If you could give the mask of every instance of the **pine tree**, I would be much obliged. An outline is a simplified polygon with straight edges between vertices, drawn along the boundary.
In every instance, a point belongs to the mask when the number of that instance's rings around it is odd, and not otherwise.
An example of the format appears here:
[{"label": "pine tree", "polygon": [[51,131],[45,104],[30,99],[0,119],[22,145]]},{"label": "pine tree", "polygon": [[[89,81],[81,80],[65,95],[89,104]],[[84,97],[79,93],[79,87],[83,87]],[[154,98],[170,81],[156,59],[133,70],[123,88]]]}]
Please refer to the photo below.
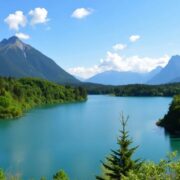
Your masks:
[{"label": "pine tree", "polygon": [[127,116],[126,120],[122,112],[121,117],[121,122],[122,128],[120,131],[120,136],[117,140],[117,143],[119,147],[118,150],[111,150],[111,153],[109,157],[106,157],[107,163],[102,162],[103,166],[105,170],[105,176],[102,177],[98,176],[95,178],[99,180],[104,180],[108,179],[113,180],[121,180],[122,176],[126,176],[129,171],[138,169],[140,167],[141,163],[139,159],[135,160],[132,159],[132,157],[138,146],[134,147],[129,147],[131,146],[133,141],[129,138],[129,134],[127,130],[126,129],[128,118]]},{"label": "pine tree", "polygon": [[60,170],[53,176],[53,180],[69,180],[69,178],[67,174],[66,174],[64,170]]}]

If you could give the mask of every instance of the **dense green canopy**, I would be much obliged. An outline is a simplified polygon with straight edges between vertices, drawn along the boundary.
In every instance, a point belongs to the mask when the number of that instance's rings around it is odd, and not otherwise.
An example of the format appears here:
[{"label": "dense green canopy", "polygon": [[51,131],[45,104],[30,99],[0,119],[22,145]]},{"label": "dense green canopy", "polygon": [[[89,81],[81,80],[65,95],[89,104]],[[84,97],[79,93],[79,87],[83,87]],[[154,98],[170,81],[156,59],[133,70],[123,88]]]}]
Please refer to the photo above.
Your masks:
[{"label": "dense green canopy", "polygon": [[0,81],[0,118],[12,118],[20,116],[26,111],[36,106],[38,106],[48,104],[64,103],[71,102],[81,101],[86,100],[87,96],[86,90],[80,87],[74,88],[70,88],[72,87],[68,86],[65,87],[48,81],[34,78],[24,78],[20,79],[8,78],[2,78],[1,76]]},{"label": "dense green canopy", "polygon": [[127,85],[117,86],[104,85],[88,83],[84,83],[82,86],[86,88],[89,94],[112,94],[116,96],[173,96],[177,94],[180,94],[180,83],[175,83],[158,85],[154,85],[138,84]]},{"label": "dense green canopy", "polygon": [[158,121],[157,124],[158,125],[163,127],[168,131],[171,133],[176,134],[180,134],[180,95],[175,95],[177,96],[174,96],[173,100],[169,108],[169,109],[168,113],[164,116],[164,118]]}]

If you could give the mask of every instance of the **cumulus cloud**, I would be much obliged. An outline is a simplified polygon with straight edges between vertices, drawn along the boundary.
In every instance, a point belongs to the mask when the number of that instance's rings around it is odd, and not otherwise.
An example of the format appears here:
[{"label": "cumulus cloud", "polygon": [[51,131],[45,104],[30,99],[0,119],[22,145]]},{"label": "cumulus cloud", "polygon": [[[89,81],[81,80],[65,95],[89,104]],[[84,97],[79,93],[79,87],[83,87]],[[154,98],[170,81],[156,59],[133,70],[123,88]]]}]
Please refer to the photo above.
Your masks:
[{"label": "cumulus cloud", "polygon": [[26,40],[30,38],[30,36],[26,34],[22,33],[17,33],[14,35],[23,40]]},{"label": "cumulus cloud", "polygon": [[93,10],[89,8],[77,8],[79,9],[75,9],[71,16],[74,18],[81,19],[82,19],[90,15],[91,13],[92,15]]},{"label": "cumulus cloud", "polygon": [[5,19],[4,22],[8,24],[9,28],[14,30],[18,31],[20,26],[23,27],[25,27],[27,22],[26,16],[24,15],[22,11],[17,11],[13,14],[9,14]]},{"label": "cumulus cloud", "polygon": [[49,21],[48,16],[48,11],[44,8],[35,8],[35,9],[30,11],[29,14],[32,18],[30,22],[31,25],[39,24],[43,24]]},{"label": "cumulus cloud", "polygon": [[129,38],[129,39],[131,42],[135,42],[139,40],[140,39],[140,35],[131,35]]},{"label": "cumulus cloud", "polygon": [[77,67],[68,69],[68,70],[71,74],[85,78],[88,78],[98,73],[100,73],[106,71],[114,70],[119,71],[127,71],[138,72],[143,73],[148,72],[152,70],[158,66],[160,66],[164,67],[168,62],[170,58],[168,55],[164,55],[164,56],[158,58],[144,57],[136,56],[124,57],[120,55],[117,53],[113,53],[108,51],[105,59],[102,59],[99,64],[89,68],[81,67]]},{"label": "cumulus cloud", "polygon": [[127,45],[119,43],[120,44],[115,44],[113,47],[114,50],[116,51],[120,50],[124,50],[127,46]]},{"label": "cumulus cloud", "polygon": [[87,68],[81,66],[79,67],[69,68],[68,71],[70,73],[73,75],[81,77],[86,79],[98,73],[102,72],[100,68],[96,65],[95,66]]}]

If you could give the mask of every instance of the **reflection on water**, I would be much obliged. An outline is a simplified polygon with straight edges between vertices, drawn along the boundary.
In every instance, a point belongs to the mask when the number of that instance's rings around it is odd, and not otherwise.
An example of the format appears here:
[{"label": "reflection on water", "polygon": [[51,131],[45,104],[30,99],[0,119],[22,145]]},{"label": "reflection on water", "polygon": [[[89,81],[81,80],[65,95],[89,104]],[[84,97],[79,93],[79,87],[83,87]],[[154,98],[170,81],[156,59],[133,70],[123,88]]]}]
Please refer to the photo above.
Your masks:
[{"label": "reflection on water", "polygon": [[177,153],[177,157],[180,158],[180,136],[178,135],[173,135],[168,132],[169,131],[164,130],[164,135],[167,140],[168,138],[170,148],[169,151],[171,152],[176,151]]},{"label": "reflection on water", "polygon": [[180,138],[176,137],[169,137],[171,151],[177,151],[180,158]]},{"label": "reflection on water", "polygon": [[169,139],[170,149],[170,151],[173,151],[171,152],[176,151],[177,153],[177,158],[180,158],[180,136],[172,135],[167,132],[165,132],[166,137]]}]

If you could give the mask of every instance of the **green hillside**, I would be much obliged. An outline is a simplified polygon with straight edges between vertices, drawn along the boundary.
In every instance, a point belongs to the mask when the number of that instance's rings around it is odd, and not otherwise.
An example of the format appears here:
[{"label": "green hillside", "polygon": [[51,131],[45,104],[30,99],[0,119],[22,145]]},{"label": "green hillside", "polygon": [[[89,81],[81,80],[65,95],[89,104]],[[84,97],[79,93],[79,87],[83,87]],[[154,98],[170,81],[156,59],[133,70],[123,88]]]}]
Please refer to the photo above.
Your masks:
[{"label": "green hillside", "polygon": [[81,88],[82,87],[76,88],[72,88],[67,86],[65,87],[48,81],[39,79],[31,78],[24,78],[20,79],[8,78],[2,78],[1,76],[0,81],[0,118],[13,118],[21,116],[24,112],[36,106],[39,106],[47,104],[65,103],[70,102],[82,101],[86,100],[87,96],[85,89]]}]

